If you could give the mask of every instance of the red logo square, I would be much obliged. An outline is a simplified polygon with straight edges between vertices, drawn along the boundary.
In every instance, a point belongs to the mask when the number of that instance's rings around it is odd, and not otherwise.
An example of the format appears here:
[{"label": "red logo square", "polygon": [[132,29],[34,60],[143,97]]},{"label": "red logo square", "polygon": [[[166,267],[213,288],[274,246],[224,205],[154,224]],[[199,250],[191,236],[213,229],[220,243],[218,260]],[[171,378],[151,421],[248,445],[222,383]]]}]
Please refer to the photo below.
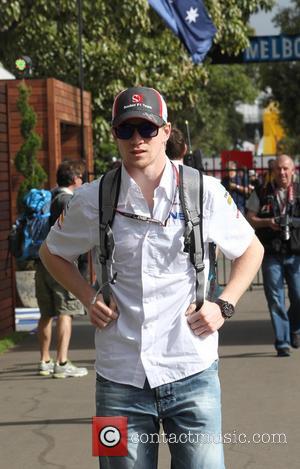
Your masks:
[{"label": "red logo square", "polygon": [[128,456],[128,451],[127,445],[128,439],[128,418],[120,416],[112,416],[108,417],[93,417],[92,428],[93,456]]},{"label": "red logo square", "polygon": [[138,94],[134,94],[132,97],[132,102],[135,103],[143,103],[144,98],[143,95]]}]

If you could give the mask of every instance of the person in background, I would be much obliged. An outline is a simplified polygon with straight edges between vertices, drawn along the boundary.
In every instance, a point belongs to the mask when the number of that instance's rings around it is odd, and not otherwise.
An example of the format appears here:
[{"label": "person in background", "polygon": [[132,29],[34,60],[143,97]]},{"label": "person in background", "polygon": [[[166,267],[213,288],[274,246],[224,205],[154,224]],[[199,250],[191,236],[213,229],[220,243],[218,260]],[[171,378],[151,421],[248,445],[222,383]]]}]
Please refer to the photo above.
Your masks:
[{"label": "person in background", "polygon": [[184,135],[181,130],[175,127],[172,127],[171,133],[166,145],[166,153],[170,160],[177,166],[180,164],[185,164],[194,168],[200,171],[204,171],[202,160],[202,154],[200,149],[198,148],[192,152],[188,152],[188,147],[186,143]]},{"label": "person in background", "polygon": [[[115,98],[112,111],[112,133],[122,159],[120,190],[112,226],[114,249],[107,271],[110,281],[116,278],[116,283],[110,285],[110,300],[106,305],[102,294],[95,291],[81,276],[73,261],[82,252],[92,249],[99,253],[99,180],[82,187],[70,202],[63,224],[53,228],[41,248],[40,256],[52,275],[82,301],[96,329],[96,402],[97,416],[122,416],[128,418],[128,454],[122,457],[99,455],[100,469],[157,468],[158,443],[136,441],[134,435],[158,435],[161,420],[166,435],[176,435],[177,443],[169,445],[172,469],[224,469],[221,423],[220,388],[218,376],[218,331],[234,311],[234,306],[249,285],[260,265],[263,249],[245,218],[238,215],[235,204],[229,203],[224,187],[214,178],[203,175],[203,231],[205,274],[205,285],[208,277],[208,242],[216,242],[233,262],[230,279],[217,302],[207,301],[197,311],[196,304],[196,274],[188,253],[184,251],[185,224],[178,189],[178,171],[166,155],[166,144],[171,134],[171,124],[168,120],[166,101],[156,89],[144,87],[133,87],[120,92]],[[196,438],[204,434],[210,437],[209,444],[190,438],[182,442],[179,437],[187,432]],[[100,275],[97,265],[99,255],[94,257],[96,272]],[[171,210],[181,216],[171,217]]]},{"label": "person in background", "polygon": [[186,154],[188,149],[185,140],[184,136],[180,129],[173,127],[169,138],[166,144],[166,153],[170,160],[177,166],[180,164],[183,164],[184,157]]},{"label": "person in background", "polygon": [[193,164],[192,166],[200,171],[205,171],[205,170],[202,159],[203,157],[202,152],[200,148],[196,148],[193,152]]},{"label": "person in background", "polygon": [[[36,282],[36,296],[41,316],[38,325],[38,335],[40,352],[39,373],[42,376],[53,376],[54,378],[81,377],[88,374],[88,369],[77,367],[68,360],[68,352],[72,329],[72,320],[73,316],[84,314],[83,306],[75,296],[63,287],[51,276],[42,263],[43,262],[37,261],[35,284]],[[56,221],[58,227],[62,222],[66,208],[73,195],[74,191],[82,185],[83,179],[83,175],[85,168],[83,162],[66,160],[60,164],[57,170],[57,186],[52,191],[52,198],[50,214],[50,226],[54,225]],[[56,316],[57,350],[55,363],[50,356],[50,349],[52,334],[52,322]]]},{"label": "person in background", "polygon": [[275,166],[276,160],[273,158],[272,158],[268,160],[268,168],[266,172],[264,173],[263,178],[263,185],[266,186],[270,183],[272,183],[274,179],[274,175],[273,171]]},{"label": "person in background", "polygon": [[255,169],[250,169],[248,172],[248,195],[250,196],[251,193],[260,186],[260,183],[256,173]]},{"label": "person in background", "polygon": [[[300,344],[300,227],[295,227],[287,221],[286,216],[295,217],[300,217],[300,190],[299,183],[293,183],[295,168],[293,160],[287,155],[282,155],[276,158],[273,169],[273,178],[265,185],[253,191],[247,202],[247,218],[254,228],[265,249],[265,253],[262,266],[264,289],[275,335],[275,347],[278,357],[288,357],[290,353],[290,345],[295,348],[299,348]],[[287,285],[290,305],[287,310],[285,303],[285,280]]]},{"label": "person in background", "polygon": [[221,182],[230,194],[240,212],[243,214],[245,213],[245,206],[246,198],[248,194],[248,187],[244,185],[243,179],[237,172],[237,165],[235,161],[227,161],[225,176],[223,177]]}]

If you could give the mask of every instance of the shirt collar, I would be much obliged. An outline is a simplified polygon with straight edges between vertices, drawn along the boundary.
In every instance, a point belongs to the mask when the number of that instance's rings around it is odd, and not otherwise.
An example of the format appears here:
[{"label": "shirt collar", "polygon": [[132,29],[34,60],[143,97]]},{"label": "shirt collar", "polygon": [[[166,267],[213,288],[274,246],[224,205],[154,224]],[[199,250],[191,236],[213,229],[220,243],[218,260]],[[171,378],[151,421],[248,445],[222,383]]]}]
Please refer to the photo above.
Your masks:
[{"label": "shirt collar", "polygon": [[172,164],[174,164],[177,169],[179,170],[179,166],[184,164],[183,159],[173,159],[171,160]]},{"label": "shirt collar", "polygon": [[[178,171],[166,156],[166,162],[165,166],[159,185],[154,192],[154,196],[158,195],[160,192],[164,192],[168,200],[172,202],[174,195],[174,191],[176,187],[174,182],[176,182],[175,171]],[[125,198],[122,202],[126,205],[127,199],[130,193],[134,193],[135,197],[143,197],[142,193],[139,187],[132,177],[128,173],[124,165],[122,163],[121,172],[121,191]]]},{"label": "shirt collar", "polygon": [[176,175],[177,168],[174,167],[173,163],[170,162],[169,158],[166,158],[166,163],[160,182],[159,186],[155,189],[155,194],[157,190],[158,191],[164,191],[169,201],[172,202],[173,200],[175,187],[177,186],[173,183],[177,181],[176,180],[175,173]]},{"label": "shirt collar", "polygon": [[67,194],[73,195],[73,191],[66,187],[61,187],[59,188],[60,192],[63,192]]}]

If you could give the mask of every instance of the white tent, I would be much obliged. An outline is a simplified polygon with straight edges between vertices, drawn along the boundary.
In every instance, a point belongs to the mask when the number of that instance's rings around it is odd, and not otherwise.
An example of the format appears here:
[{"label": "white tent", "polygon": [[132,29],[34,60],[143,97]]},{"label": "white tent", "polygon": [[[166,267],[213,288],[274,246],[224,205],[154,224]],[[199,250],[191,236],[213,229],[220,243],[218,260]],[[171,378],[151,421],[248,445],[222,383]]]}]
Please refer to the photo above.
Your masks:
[{"label": "white tent", "polygon": [[3,67],[1,63],[0,64],[0,79],[15,79],[15,76],[5,69]]}]

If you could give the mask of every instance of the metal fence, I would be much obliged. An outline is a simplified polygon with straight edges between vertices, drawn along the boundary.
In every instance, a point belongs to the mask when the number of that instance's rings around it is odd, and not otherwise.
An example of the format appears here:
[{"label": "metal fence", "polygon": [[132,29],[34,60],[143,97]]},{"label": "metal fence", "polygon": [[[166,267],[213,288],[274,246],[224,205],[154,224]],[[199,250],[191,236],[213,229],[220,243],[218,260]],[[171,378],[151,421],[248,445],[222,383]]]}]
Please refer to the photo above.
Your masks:
[{"label": "metal fence", "polygon": [[[226,258],[223,253],[219,251],[219,253],[217,261],[217,267],[216,272],[217,282],[220,286],[224,286],[228,283],[231,267],[231,261]],[[263,285],[263,281],[261,269],[260,269],[251,284],[250,289],[253,287],[262,287]]]},{"label": "metal fence", "polygon": [[[236,170],[237,173],[242,180],[245,185],[251,180],[254,171],[258,181],[261,183],[264,181],[267,176],[270,177],[270,170],[264,166],[254,166],[250,168],[244,167],[237,167]],[[221,180],[229,174],[230,169],[226,168],[217,167],[216,163],[213,168],[209,169],[205,164],[204,167],[204,173],[211,176],[215,177]],[[295,176],[295,180],[299,181],[300,177],[300,166],[296,166]]]}]

